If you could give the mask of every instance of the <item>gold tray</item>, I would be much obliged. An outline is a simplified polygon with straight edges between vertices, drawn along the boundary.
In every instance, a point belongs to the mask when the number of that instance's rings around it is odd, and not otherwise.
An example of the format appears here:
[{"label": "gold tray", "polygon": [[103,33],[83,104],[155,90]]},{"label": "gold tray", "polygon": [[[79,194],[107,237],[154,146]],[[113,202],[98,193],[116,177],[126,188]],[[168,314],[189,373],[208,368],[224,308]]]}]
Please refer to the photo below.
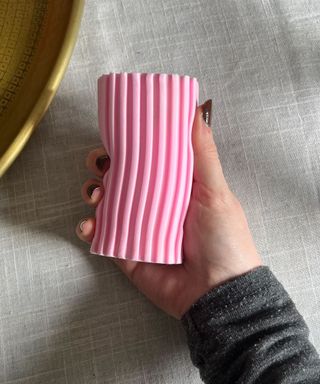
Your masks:
[{"label": "gold tray", "polygon": [[84,0],[0,0],[0,178],[21,151],[47,109],[56,91],[68,64],[75,43],[83,9]]}]

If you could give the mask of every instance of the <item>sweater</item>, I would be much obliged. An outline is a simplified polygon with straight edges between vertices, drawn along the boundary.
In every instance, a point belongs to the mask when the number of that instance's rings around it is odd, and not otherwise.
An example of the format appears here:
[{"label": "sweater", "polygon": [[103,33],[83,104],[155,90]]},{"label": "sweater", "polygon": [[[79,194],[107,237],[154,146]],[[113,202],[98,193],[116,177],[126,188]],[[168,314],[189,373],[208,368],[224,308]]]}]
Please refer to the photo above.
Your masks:
[{"label": "sweater", "polygon": [[309,332],[308,327],[284,288],[267,266],[261,266],[212,290],[199,299],[182,318],[182,323],[186,331],[192,361],[199,370],[202,380],[207,384],[249,384],[253,383],[266,384],[320,383],[320,362],[319,357],[315,349],[308,339]]}]

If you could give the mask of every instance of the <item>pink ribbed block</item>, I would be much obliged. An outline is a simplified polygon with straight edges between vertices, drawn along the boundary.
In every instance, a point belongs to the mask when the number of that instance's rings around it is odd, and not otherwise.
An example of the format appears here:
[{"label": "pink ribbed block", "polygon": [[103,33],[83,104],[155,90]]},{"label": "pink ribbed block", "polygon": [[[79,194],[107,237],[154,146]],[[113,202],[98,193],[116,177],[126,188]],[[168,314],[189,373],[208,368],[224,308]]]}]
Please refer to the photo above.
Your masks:
[{"label": "pink ribbed block", "polygon": [[188,76],[169,75],[165,74],[113,73],[98,78],[98,96],[99,124],[102,140],[111,161],[110,168],[103,178],[104,196],[96,210],[96,227],[91,249],[91,253],[131,260],[157,263],[178,264],[182,262],[182,246],[183,226],[189,202],[193,176],[193,152],[191,140],[191,133],[199,91],[197,80]]}]

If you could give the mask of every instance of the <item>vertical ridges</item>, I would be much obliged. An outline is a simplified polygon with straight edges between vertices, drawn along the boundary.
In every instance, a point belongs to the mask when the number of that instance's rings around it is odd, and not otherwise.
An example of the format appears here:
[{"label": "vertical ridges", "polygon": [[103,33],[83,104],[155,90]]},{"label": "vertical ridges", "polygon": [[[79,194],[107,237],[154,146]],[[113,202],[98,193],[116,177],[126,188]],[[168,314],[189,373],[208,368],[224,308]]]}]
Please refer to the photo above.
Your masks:
[{"label": "vertical ridges", "polygon": [[146,110],[147,114],[147,121],[152,124],[152,128],[146,125],[146,133],[149,135],[146,141],[146,150],[145,148],[146,158],[145,160],[148,173],[144,175],[142,182],[142,189],[144,193],[141,197],[145,201],[141,201],[141,207],[145,208],[139,213],[142,217],[142,221],[141,228],[137,228],[135,236],[140,237],[139,248],[139,258],[151,262],[152,254],[152,245],[150,239],[150,230],[148,231],[150,221],[153,221],[154,213],[150,219],[152,207],[154,199],[154,193],[156,181],[157,165],[157,161],[159,149],[159,136],[161,111],[158,107],[159,105],[160,79],[158,74],[147,74],[146,77],[147,90],[146,94],[147,106]]},{"label": "vertical ridges", "polygon": [[110,193],[113,197],[113,203],[109,207],[110,209],[109,214],[111,218],[110,227],[110,234],[108,240],[108,244],[111,250],[115,253],[117,253],[117,249],[115,249],[117,233],[118,235],[121,230],[120,225],[120,219],[123,207],[120,204],[121,192],[126,193],[123,188],[124,180],[124,174],[127,151],[127,131],[126,127],[127,107],[127,74],[116,74],[115,97],[114,122],[112,126],[114,134],[114,157],[113,161],[117,164],[116,172],[113,173],[113,179],[111,183],[111,188]]},{"label": "vertical ridges", "polygon": [[[183,154],[185,150],[183,143],[183,134],[185,136],[183,120],[183,109],[182,107],[184,102],[183,93],[183,80],[178,76],[174,76],[173,81],[173,96],[172,103],[173,101],[172,110],[172,128],[173,144],[171,149],[173,158],[172,159],[172,181],[173,189],[172,204],[170,212],[170,215],[166,230],[166,248],[164,252],[168,255],[170,263],[174,263],[174,258],[178,255],[175,248],[176,236],[177,231],[179,231],[178,224],[179,215],[177,213],[179,205],[179,201],[181,194],[181,188],[183,191],[185,187],[181,181],[181,168],[183,160]],[[178,257],[181,258],[180,254]]]},{"label": "vertical ridges", "polygon": [[141,179],[139,179],[141,187],[141,192],[139,199],[135,223],[133,244],[138,260],[143,257],[149,260],[148,255],[144,255],[145,248],[147,224],[148,215],[144,214],[150,210],[152,195],[152,191],[148,191],[149,187],[154,181],[151,177],[151,168],[154,162],[153,159],[153,154],[155,153],[156,141],[156,131],[155,126],[158,120],[157,112],[154,113],[154,104],[157,99],[158,86],[154,85],[155,79],[153,74],[146,74],[142,78],[141,90],[145,89],[145,92],[141,92],[141,109],[144,109],[144,115],[141,111],[141,116],[146,117],[141,122],[140,130],[145,138],[143,151],[144,151],[143,163],[142,161],[140,167],[143,170]]},{"label": "vertical ridges", "polygon": [[190,101],[192,104],[192,100],[190,97],[190,77],[184,77],[180,79],[181,84],[180,93],[179,120],[179,139],[178,174],[177,179],[178,179],[174,201],[176,210],[172,212],[171,221],[169,225],[172,230],[170,234],[169,244],[173,243],[174,254],[182,258],[181,242],[180,238],[183,230],[183,221],[186,213],[183,208],[184,201],[188,190],[188,184],[192,185],[192,177],[190,182],[187,178],[187,168],[191,166],[190,161],[188,147],[190,138],[189,137],[189,131],[192,127],[189,126],[189,121]]},{"label": "vertical ridges", "polygon": [[191,193],[192,183],[188,182],[188,181],[193,179],[193,163],[192,132],[192,128],[194,117],[196,105],[196,101],[198,100],[197,88],[195,86],[195,79],[189,78],[184,91],[184,96],[190,101],[186,103],[190,108],[185,108],[183,114],[183,118],[188,128],[184,135],[184,141],[183,145],[185,146],[186,150],[186,160],[182,159],[182,163],[184,166],[183,171],[183,175],[185,182],[185,190],[181,194],[181,213],[178,224],[178,228],[176,241],[175,248],[176,253],[178,252],[182,252],[181,248],[183,233],[183,227],[189,203]]},{"label": "vertical ridges", "polygon": [[170,264],[171,259],[175,257],[173,250],[166,243],[166,239],[168,231],[174,231],[174,229],[169,227],[170,217],[170,213],[176,209],[173,207],[175,186],[179,184],[176,174],[178,165],[177,158],[177,153],[179,149],[178,141],[179,129],[178,119],[179,107],[179,77],[176,75],[172,75],[168,77],[167,104],[167,118],[164,122],[164,132],[162,132],[162,139],[165,145],[165,152],[162,160],[165,166],[164,170],[163,181],[160,194],[161,194],[161,199],[158,211],[162,214],[157,216],[157,221],[156,230],[153,235],[154,253],[155,255],[162,254],[166,257],[164,261]]},{"label": "vertical ridges", "polygon": [[152,194],[152,200],[150,210],[149,212],[145,211],[148,216],[146,231],[146,236],[147,240],[145,244],[145,248],[144,252],[147,259],[146,261],[154,262],[158,254],[159,254],[158,249],[159,246],[158,241],[160,233],[159,223],[163,213],[163,209],[166,179],[166,172],[168,165],[168,161],[166,161],[168,132],[169,102],[168,98],[170,83],[170,81],[167,74],[161,74],[159,77],[159,115],[159,122],[157,125],[157,129],[155,132],[155,137],[158,143],[158,150],[154,162],[155,166],[152,169],[154,183],[150,183],[149,188],[149,194]]},{"label": "vertical ridges", "polygon": [[[106,138],[107,130],[103,128],[106,127],[106,118],[107,106],[106,99],[107,99],[106,95],[108,88],[108,81],[109,77],[104,75],[99,78],[98,83],[98,98],[99,102],[98,115],[99,126],[101,134],[101,139],[106,149],[108,145]],[[97,207],[96,220],[96,235],[93,240],[92,244],[92,248],[98,249],[99,245],[97,240],[101,237],[102,217],[102,213],[104,209],[105,202],[104,201]]]},{"label": "vertical ridges", "polygon": [[139,179],[138,171],[139,169],[139,158],[142,153],[140,149],[140,134],[141,136],[141,142],[144,143],[142,131],[139,134],[139,129],[141,116],[140,105],[140,76],[137,74],[128,77],[128,95],[127,102],[128,106],[127,113],[128,148],[132,148],[135,150],[128,151],[128,156],[130,156],[130,160],[126,166],[125,181],[127,181],[127,185],[123,192],[123,196],[124,200],[123,204],[124,208],[122,226],[119,231],[120,235],[119,237],[118,252],[119,257],[126,257],[127,249],[131,249],[132,239],[132,234],[130,229],[135,226],[134,220],[136,215],[136,205],[134,199],[135,193],[138,189],[135,181]]},{"label": "vertical ridges", "polygon": [[131,253],[127,252],[127,258],[136,259],[139,257],[139,250],[141,234],[141,228],[146,197],[147,189],[143,187],[146,183],[145,180],[148,180],[150,171],[151,161],[148,157],[147,144],[148,135],[152,135],[152,129],[146,131],[147,112],[148,106],[145,109],[146,97],[146,81],[142,78],[146,75],[133,74],[134,88],[135,115],[134,122],[134,127],[136,136],[139,143],[139,151],[137,148],[138,162],[137,180],[133,180],[135,189],[134,194],[132,212],[129,223],[129,232],[128,247],[131,251]]},{"label": "vertical ridges", "polygon": [[96,211],[96,229],[90,252],[116,257],[142,261],[174,264],[182,262],[182,243],[183,227],[191,192],[193,168],[193,154],[191,138],[191,132],[198,95],[198,84],[196,80],[187,76],[156,74],[121,73],[102,76],[98,82],[99,112],[99,123],[102,141],[108,152],[111,159],[111,167],[103,179],[105,194]]}]

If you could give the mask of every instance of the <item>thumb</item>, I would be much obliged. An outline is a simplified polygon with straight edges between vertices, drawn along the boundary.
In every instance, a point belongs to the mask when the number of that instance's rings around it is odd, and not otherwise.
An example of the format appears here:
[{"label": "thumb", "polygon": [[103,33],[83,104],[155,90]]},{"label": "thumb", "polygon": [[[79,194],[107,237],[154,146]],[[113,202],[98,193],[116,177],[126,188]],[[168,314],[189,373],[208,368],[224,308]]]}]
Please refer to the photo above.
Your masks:
[{"label": "thumb", "polygon": [[194,153],[194,180],[200,183],[211,190],[215,190],[227,187],[227,184],[224,177],[216,146],[213,138],[211,129],[209,126],[211,118],[211,114],[212,100],[208,100],[201,106],[197,107],[194,120],[192,132],[192,141]]}]

